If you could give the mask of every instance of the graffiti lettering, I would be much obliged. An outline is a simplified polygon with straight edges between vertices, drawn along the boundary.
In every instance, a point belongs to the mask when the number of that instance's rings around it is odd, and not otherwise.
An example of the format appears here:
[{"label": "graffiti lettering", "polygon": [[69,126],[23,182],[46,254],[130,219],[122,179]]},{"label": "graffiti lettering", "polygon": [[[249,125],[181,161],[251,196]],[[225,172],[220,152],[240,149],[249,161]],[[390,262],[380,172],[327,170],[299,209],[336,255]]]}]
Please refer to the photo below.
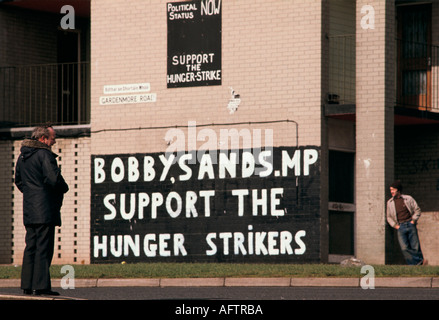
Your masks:
[{"label": "graffiti lettering", "polygon": [[143,252],[146,257],[154,257],[158,255],[164,257],[168,257],[172,255],[177,256],[181,255],[186,256],[187,252],[184,246],[184,234],[146,234],[143,239],[143,242],[140,241],[140,235],[137,234],[133,236],[129,235],[112,235],[95,236],[93,240],[94,249],[93,252],[94,257],[108,257],[108,250],[112,256],[116,257],[127,256],[131,253],[138,258],[141,254],[141,248],[143,244]]},{"label": "graffiti lettering", "polygon": [[[125,159],[115,156],[109,165],[104,158],[98,157],[94,158],[94,184],[104,183],[109,176],[112,182],[119,183],[124,181],[131,182],[138,182],[141,178],[144,182],[156,180],[163,181],[173,179],[180,181],[186,181],[191,179],[195,171],[197,180],[221,178],[248,178],[253,176],[266,177],[273,175],[285,177],[290,175],[290,170],[294,170],[294,176],[308,176],[310,172],[310,167],[315,164],[318,159],[318,152],[314,149],[306,149],[304,150],[296,150],[291,157],[288,151],[282,151],[281,167],[276,170],[273,165],[273,155],[271,150],[262,151],[257,154],[245,151],[241,153],[220,151],[218,156],[208,153],[201,153],[200,162],[198,168],[192,165],[195,157],[193,153],[184,153],[179,155],[171,154],[167,157],[163,155],[158,156],[161,163],[156,164],[156,160],[150,156],[139,157],[131,156]],[[174,167],[180,174],[173,176],[168,175]]]},{"label": "graffiti lettering", "polygon": [[221,7],[221,0],[215,1],[217,0],[203,0],[201,3],[201,15],[216,15],[220,13]]},{"label": "graffiti lettering", "polygon": [[[118,209],[120,215],[123,220],[130,220],[134,218],[141,220],[146,216],[144,214],[145,208],[150,207],[150,219],[157,219],[157,210],[159,206],[165,205],[167,214],[172,218],[179,217],[182,211],[184,203],[185,218],[193,218],[198,217],[198,212],[195,206],[199,198],[203,198],[204,209],[203,216],[210,217],[210,200],[215,194],[215,190],[204,190],[197,193],[193,191],[187,191],[185,197],[181,197],[179,193],[175,192],[170,192],[165,198],[161,192],[154,192],[150,194],[143,192],[139,193],[123,194],[116,196],[116,194],[110,194],[106,195],[103,201],[105,207],[108,209],[109,213],[104,216],[104,220],[113,220],[117,217]],[[116,199],[119,199],[119,206],[115,207]]]},{"label": "graffiti lettering", "polygon": [[320,155],[318,147],[276,147],[265,149],[211,150],[198,150],[173,153],[109,155],[92,156],[91,227],[92,261],[143,261],[151,259],[161,261],[266,261],[315,261],[319,256],[318,248],[319,238],[319,193]]},{"label": "graffiti lettering", "polygon": [[[295,243],[300,247],[293,250],[292,244],[293,240],[293,234],[289,231],[248,232],[247,237],[241,232],[233,232],[209,233],[206,237],[206,241],[210,248],[206,251],[206,255],[210,256],[218,253],[218,245],[222,248],[221,254],[225,255],[229,255],[232,247],[234,255],[290,255],[294,254],[301,255],[305,253],[306,249],[305,243],[300,239],[307,234],[304,230],[299,230],[294,237]],[[249,230],[252,230],[253,226],[249,226]]]}]

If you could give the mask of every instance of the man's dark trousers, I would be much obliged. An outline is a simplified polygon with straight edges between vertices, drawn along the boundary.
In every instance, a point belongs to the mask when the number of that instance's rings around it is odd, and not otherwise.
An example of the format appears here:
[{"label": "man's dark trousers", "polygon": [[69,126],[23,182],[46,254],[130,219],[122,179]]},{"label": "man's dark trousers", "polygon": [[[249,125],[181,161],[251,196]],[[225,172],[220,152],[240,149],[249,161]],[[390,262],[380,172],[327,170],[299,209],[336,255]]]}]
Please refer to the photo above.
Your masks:
[{"label": "man's dark trousers", "polygon": [[21,288],[24,290],[50,290],[51,288],[50,267],[53,256],[54,244],[54,233],[55,229],[54,225],[41,224],[37,225],[30,225],[26,226],[26,235],[25,239],[26,243],[26,247],[24,251],[23,260],[21,279]]}]

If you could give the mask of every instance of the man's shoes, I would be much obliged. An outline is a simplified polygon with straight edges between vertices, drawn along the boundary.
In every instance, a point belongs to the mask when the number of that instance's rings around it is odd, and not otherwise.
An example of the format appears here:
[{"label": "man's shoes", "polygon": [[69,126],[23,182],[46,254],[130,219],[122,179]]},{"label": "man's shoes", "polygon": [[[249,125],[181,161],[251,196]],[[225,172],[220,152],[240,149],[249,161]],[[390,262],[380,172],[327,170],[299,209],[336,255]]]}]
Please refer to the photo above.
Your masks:
[{"label": "man's shoes", "polygon": [[51,290],[50,289],[47,289],[43,290],[33,290],[32,294],[37,296],[42,295],[46,295],[59,296],[59,293]]},{"label": "man's shoes", "polygon": [[30,295],[34,292],[30,289],[23,289],[23,294],[28,295]]}]

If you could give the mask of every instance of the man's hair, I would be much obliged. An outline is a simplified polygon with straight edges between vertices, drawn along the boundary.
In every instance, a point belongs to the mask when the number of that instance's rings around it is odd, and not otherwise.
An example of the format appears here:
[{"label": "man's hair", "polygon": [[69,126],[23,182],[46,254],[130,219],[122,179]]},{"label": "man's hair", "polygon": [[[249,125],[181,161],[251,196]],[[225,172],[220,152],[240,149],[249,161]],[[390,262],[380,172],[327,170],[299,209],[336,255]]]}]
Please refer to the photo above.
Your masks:
[{"label": "man's hair", "polygon": [[400,180],[398,180],[394,181],[391,185],[391,187],[392,187],[399,190],[401,193],[403,189],[403,188],[402,184]]},{"label": "man's hair", "polygon": [[34,129],[32,133],[31,139],[38,140],[43,137],[49,138],[50,134],[49,128],[52,128],[52,124],[48,123],[47,124],[39,126]]}]

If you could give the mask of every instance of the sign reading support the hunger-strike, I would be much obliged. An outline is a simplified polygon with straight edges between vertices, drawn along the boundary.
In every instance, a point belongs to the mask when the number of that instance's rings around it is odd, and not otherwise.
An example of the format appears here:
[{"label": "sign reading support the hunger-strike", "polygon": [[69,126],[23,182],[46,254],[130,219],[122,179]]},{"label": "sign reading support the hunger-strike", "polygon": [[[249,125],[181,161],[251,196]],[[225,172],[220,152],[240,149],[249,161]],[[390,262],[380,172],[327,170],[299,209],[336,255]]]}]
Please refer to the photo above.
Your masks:
[{"label": "sign reading support the hunger-strike", "polygon": [[168,88],[201,86],[208,85],[221,85],[222,74],[221,73],[221,19],[222,5],[221,0],[196,0],[194,1],[167,3],[168,31],[168,43],[167,84]]},{"label": "sign reading support the hunger-strike", "polygon": [[320,258],[320,153],[318,147],[284,147],[254,150],[245,149],[233,150],[222,150],[159,154],[93,155],[91,161],[92,170],[91,199],[91,263],[122,262],[157,262],[161,261],[188,262],[285,262],[301,263],[318,262]]}]

